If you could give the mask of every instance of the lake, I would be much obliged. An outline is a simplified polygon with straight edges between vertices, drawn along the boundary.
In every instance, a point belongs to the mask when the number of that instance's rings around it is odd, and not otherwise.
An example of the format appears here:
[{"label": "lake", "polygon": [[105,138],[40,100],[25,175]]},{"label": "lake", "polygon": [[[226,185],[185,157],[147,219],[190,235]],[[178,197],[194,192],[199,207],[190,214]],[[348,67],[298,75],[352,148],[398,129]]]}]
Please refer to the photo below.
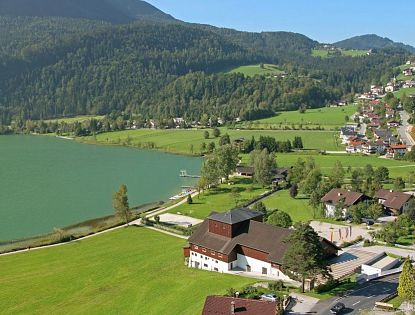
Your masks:
[{"label": "lake", "polygon": [[193,184],[195,180],[178,177],[180,170],[185,169],[191,174],[199,174],[202,159],[174,155],[153,151],[138,150],[133,148],[100,146],[80,144],[74,141],[45,136],[0,136],[0,241],[15,239],[51,232],[54,227],[59,228],[90,219],[112,214],[112,193],[117,190],[122,183],[127,185],[130,205],[134,206],[150,202],[165,200],[181,191],[181,186]]}]

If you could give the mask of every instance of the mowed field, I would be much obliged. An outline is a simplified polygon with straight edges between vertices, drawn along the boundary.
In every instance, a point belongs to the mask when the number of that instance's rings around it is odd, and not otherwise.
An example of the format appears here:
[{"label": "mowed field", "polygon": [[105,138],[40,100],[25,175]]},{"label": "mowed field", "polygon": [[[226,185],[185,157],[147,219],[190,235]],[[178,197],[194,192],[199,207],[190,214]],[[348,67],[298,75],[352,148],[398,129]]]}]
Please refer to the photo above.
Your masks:
[{"label": "mowed field", "polygon": [[68,123],[81,122],[93,119],[100,120],[101,120],[106,116],[92,116],[87,115],[83,116],[78,116],[65,118],[61,118],[45,120],[45,122],[56,122],[61,123],[63,122]]},{"label": "mowed field", "polygon": [[284,72],[282,70],[278,68],[278,66],[271,64],[264,64],[263,68],[260,67],[260,64],[254,64],[256,65],[251,65],[241,66],[233,69],[228,72],[229,73],[241,73],[245,75],[245,76],[249,76],[251,77],[257,75],[272,76],[280,74]]},{"label": "mowed field", "polygon": [[[217,188],[208,190],[195,197],[192,204],[184,204],[171,210],[170,213],[178,213],[201,219],[205,218],[213,211],[220,212],[224,212],[236,207],[238,205],[250,200],[266,191],[265,189],[257,185],[252,185],[251,180],[242,178],[232,178],[230,181],[233,185],[223,184]],[[236,199],[231,190],[238,190],[239,194]]]},{"label": "mowed field", "polygon": [[[164,130],[140,129],[138,130],[131,130],[99,134],[95,137],[76,138],[80,142],[104,144],[123,145],[128,145],[134,147],[140,147],[149,142],[154,143],[157,149],[167,152],[181,154],[200,154],[200,147],[203,142],[207,144],[214,141],[218,147],[219,138],[213,138],[211,129],[207,129],[211,135],[209,139],[204,139],[204,130],[200,129],[192,129],[186,130],[182,129],[174,130],[175,129]],[[289,140],[292,141],[295,136],[302,136],[303,144],[306,149],[327,150],[341,150],[345,148],[340,144],[337,132],[331,131],[291,131],[265,130],[240,130],[221,128],[221,134],[229,134],[232,140],[242,137],[249,140],[253,135],[257,140],[261,136],[271,136],[281,141]]]},{"label": "mowed field", "polygon": [[266,128],[281,128],[292,125],[299,126],[300,124],[304,127],[313,127],[320,126],[327,129],[331,129],[343,127],[346,123],[346,115],[351,121],[350,117],[357,111],[357,106],[352,105],[341,107],[327,107],[316,109],[308,109],[304,114],[297,111],[279,112],[276,116],[251,122],[244,123],[245,125],[252,125],[253,127]]},{"label": "mowed field", "polygon": [[0,300],[0,314],[7,314],[162,314],[187,314],[192,315],[201,313],[206,295],[225,294],[229,287],[240,288],[256,281],[251,279],[191,269],[183,265],[183,247],[186,241],[144,228],[128,227],[86,240],[53,248],[0,257],[0,277],[1,281]]},{"label": "mowed field", "polygon": [[408,97],[410,93],[411,94],[415,94],[415,87],[411,88],[405,88],[405,89],[403,88],[394,93],[397,98],[399,98],[403,96],[405,93]]},{"label": "mowed field", "polygon": [[[367,56],[367,51],[365,50],[348,50],[342,49],[341,51],[341,55],[344,56],[356,57]],[[312,56],[315,57],[328,58],[334,56],[333,54],[329,54],[329,51],[326,49],[313,49],[312,52]]]}]

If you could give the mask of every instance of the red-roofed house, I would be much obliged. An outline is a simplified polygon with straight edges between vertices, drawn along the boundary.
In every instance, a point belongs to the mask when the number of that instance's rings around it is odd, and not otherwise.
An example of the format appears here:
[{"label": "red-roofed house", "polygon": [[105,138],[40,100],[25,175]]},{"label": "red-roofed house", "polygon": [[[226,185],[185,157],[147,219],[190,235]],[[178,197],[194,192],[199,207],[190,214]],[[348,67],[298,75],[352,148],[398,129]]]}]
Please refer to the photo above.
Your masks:
[{"label": "red-roofed house", "polygon": [[277,310],[277,306],[276,302],[248,299],[238,298],[223,296],[208,296],[205,301],[204,307],[201,315],[275,315]]},{"label": "red-roofed house", "polygon": [[[258,275],[264,275],[271,278],[291,281],[290,277],[285,274],[283,266],[283,257],[290,245],[286,240],[294,230],[274,226],[262,222],[262,214],[246,208],[237,208],[224,213],[212,213],[188,239],[189,246],[185,248],[185,255],[187,266],[199,269],[226,273],[230,271],[243,271]],[[336,256],[338,248],[328,240],[321,238],[325,258]]]},{"label": "red-roofed house", "polygon": [[345,216],[349,207],[355,205],[368,199],[364,194],[336,188],[328,192],[320,201],[325,204],[325,211],[326,217],[334,217],[336,213],[336,209],[340,204],[342,207],[343,216]]},{"label": "red-roofed house", "polygon": [[402,157],[406,154],[407,150],[407,146],[403,144],[391,144],[388,149],[388,154],[394,158],[398,158]]},{"label": "red-roofed house", "polygon": [[413,195],[400,192],[396,192],[392,190],[381,189],[376,193],[374,197],[377,198],[379,203],[383,205],[384,208],[392,214],[398,215],[404,212],[408,209],[410,199],[411,199]]}]

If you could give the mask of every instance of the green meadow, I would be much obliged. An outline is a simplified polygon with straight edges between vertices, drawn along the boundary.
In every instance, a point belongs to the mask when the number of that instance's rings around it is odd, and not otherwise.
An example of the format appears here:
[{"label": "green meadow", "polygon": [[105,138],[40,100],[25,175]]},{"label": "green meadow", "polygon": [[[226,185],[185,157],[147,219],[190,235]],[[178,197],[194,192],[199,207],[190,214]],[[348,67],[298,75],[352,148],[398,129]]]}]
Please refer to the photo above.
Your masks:
[{"label": "green meadow", "polygon": [[241,73],[245,75],[246,76],[252,77],[257,75],[270,76],[278,75],[283,73],[283,71],[282,70],[278,68],[278,66],[271,64],[264,64],[262,69],[259,63],[255,65],[251,65],[241,66],[233,69],[228,72],[229,73]]},{"label": "green meadow", "polygon": [[255,128],[263,128],[267,129],[272,128],[283,128],[287,125],[289,127],[293,125],[297,126],[302,125],[304,129],[306,127],[313,128],[319,126],[328,129],[340,128],[346,124],[346,115],[349,119],[347,121],[351,121],[350,117],[356,112],[357,106],[352,105],[341,107],[327,107],[315,109],[309,109],[302,113],[298,111],[294,111],[280,112],[272,117],[251,122],[245,122],[243,126]]},{"label": "green meadow", "polygon": [[[126,145],[134,147],[148,147],[148,143],[153,143],[156,149],[171,153],[192,155],[193,154],[200,154],[200,148],[202,143],[207,143],[214,142],[218,147],[219,138],[213,138],[211,129],[176,129],[163,130],[159,129],[155,130],[151,129],[141,129],[137,130],[131,130],[99,134],[94,137],[89,137],[77,138],[79,142],[116,145]],[[344,148],[340,143],[337,132],[331,131],[296,131],[290,130],[286,131],[270,130],[243,130],[220,128],[222,135],[226,133],[229,134],[232,140],[242,137],[249,140],[253,135],[257,139],[261,136],[271,136],[281,141],[289,140],[293,140],[295,136],[301,136],[303,141],[304,147],[308,149],[337,151]],[[207,130],[211,134],[209,139],[204,139],[204,132]]]},{"label": "green meadow", "polygon": [[156,314],[187,314],[192,315],[201,313],[206,295],[225,294],[229,287],[239,288],[256,281],[251,279],[187,268],[184,264],[183,253],[184,240],[140,227],[129,227],[110,232],[100,236],[53,248],[0,257],[0,276],[2,288],[0,292],[0,314]]},{"label": "green meadow", "polygon": [[[350,50],[342,49],[341,51],[341,55],[344,56],[357,57],[366,56],[368,51],[366,50]],[[334,54],[329,53],[329,50],[325,49],[313,49],[312,52],[311,51],[313,57],[329,58],[335,56]]]},{"label": "green meadow", "polygon": [[93,119],[100,120],[101,120],[106,116],[96,116],[85,115],[81,116],[77,116],[73,117],[61,118],[45,120],[45,122],[49,122],[66,123],[82,122]]},{"label": "green meadow", "polygon": [[[194,198],[192,204],[184,204],[171,210],[170,213],[178,213],[201,219],[205,218],[213,211],[220,212],[224,212],[252,199],[257,196],[265,192],[266,190],[257,185],[253,185],[251,179],[243,178],[233,178],[230,180],[231,184],[223,184],[216,188],[213,188],[201,193],[201,194]],[[239,195],[234,195],[231,190],[238,190]]]},{"label": "green meadow", "polygon": [[408,97],[409,94],[415,94],[415,87],[411,87],[413,88],[405,88],[405,89],[403,88],[395,92],[394,93],[397,98],[399,98],[403,96],[405,93]]}]

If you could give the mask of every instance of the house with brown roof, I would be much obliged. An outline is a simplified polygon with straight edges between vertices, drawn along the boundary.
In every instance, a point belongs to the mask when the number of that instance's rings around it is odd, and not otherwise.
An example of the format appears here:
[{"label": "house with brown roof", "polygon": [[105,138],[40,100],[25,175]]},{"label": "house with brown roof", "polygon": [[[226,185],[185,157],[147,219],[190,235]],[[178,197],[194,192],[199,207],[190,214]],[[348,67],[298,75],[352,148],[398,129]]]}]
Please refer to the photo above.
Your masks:
[{"label": "house with brown roof", "polygon": [[388,212],[393,215],[397,215],[401,214],[407,210],[409,205],[409,202],[413,196],[410,194],[395,191],[391,190],[382,189],[377,191],[374,197],[377,199],[379,203],[383,205],[384,209]]},{"label": "house with brown roof", "polygon": [[[262,222],[263,214],[246,208],[237,208],[224,213],[212,213],[189,238],[189,246],[184,249],[186,264],[190,267],[211,271],[221,272],[244,271],[250,273],[287,281],[292,280],[284,273],[283,262],[283,257],[290,245],[286,240],[294,230],[274,226]],[[327,240],[321,238],[325,257],[337,256],[338,247]]]},{"label": "house with brown roof", "polygon": [[270,315],[276,315],[277,306],[276,302],[250,299],[238,298],[223,296],[208,296],[205,301],[204,307],[201,315]]},{"label": "house with brown roof", "polygon": [[355,205],[368,199],[368,197],[361,193],[336,188],[329,191],[321,200],[324,205],[325,209],[325,213],[326,217],[335,217],[337,207],[341,206],[342,208],[343,216],[345,216],[350,206]]}]

